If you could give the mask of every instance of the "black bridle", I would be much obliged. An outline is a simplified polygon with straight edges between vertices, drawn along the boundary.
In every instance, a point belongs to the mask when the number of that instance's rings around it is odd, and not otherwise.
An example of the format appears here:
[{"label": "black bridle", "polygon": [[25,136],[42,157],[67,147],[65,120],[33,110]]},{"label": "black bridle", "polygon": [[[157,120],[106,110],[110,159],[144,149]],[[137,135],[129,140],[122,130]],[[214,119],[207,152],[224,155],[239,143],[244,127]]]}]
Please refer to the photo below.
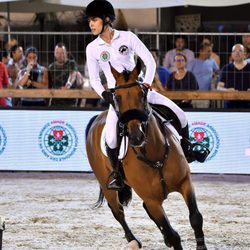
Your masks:
[{"label": "black bridle", "polygon": [[[109,90],[113,93],[114,97],[114,107],[117,113],[118,117],[118,124],[124,129],[129,121],[135,119],[139,120],[145,127],[145,125],[148,121],[149,117],[149,115],[151,112],[148,105],[147,100],[147,96],[148,88],[138,81],[135,81],[135,82],[127,84],[119,85]],[[126,89],[131,88],[136,86],[140,87],[143,94],[142,98],[143,98],[144,109],[134,109],[128,110],[122,113],[120,112],[118,103],[116,100],[116,93],[115,91],[119,89]]]}]

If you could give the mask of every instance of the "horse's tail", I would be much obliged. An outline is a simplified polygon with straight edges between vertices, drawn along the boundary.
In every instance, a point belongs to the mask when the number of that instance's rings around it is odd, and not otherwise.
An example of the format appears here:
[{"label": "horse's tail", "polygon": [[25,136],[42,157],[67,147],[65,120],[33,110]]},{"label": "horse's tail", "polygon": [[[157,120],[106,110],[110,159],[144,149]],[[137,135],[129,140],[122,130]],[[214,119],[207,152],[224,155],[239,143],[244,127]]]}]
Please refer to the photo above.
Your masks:
[{"label": "horse's tail", "polygon": [[104,201],[104,194],[100,186],[99,195],[97,202],[93,204],[92,208],[95,209],[101,207]]},{"label": "horse's tail", "polygon": [[86,127],[85,132],[85,140],[87,140],[87,136],[91,126],[94,121],[98,115],[96,115],[92,117],[89,121]]},{"label": "horse's tail", "polygon": [[123,189],[118,192],[118,195],[120,203],[124,206],[127,206],[129,204],[132,199],[132,191],[131,187],[126,184],[125,184]]},{"label": "horse's tail", "polygon": [[[131,187],[125,184],[124,188],[122,190],[118,191],[119,202],[124,206],[127,206],[130,202],[132,199],[132,192]],[[94,209],[101,207],[104,202],[104,194],[100,186],[98,201],[91,207]]]}]

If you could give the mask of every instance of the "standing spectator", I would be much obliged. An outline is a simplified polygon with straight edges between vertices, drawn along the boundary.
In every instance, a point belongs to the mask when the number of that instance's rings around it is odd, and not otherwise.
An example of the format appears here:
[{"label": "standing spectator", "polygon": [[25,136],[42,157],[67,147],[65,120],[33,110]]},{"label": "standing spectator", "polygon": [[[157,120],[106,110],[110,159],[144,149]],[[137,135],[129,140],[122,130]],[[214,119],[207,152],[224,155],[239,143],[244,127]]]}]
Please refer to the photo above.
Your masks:
[{"label": "standing spectator", "polygon": [[211,46],[212,49],[210,58],[214,60],[216,62],[219,67],[220,67],[220,59],[219,55],[214,52],[213,53],[213,48],[214,44],[212,43],[210,39],[205,37],[202,42],[202,45],[207,46]]},{"label": "standing spectator", "polygon": [[4,63],[6,66],[7,67],[9,61],[9,57],[8,53],[4,48],[1,52],[1,56],[0,54],[1,60],[0,61]]},{"label": "standing spectator", "polygon": [[[26,49],[25,54],[27,65],[24,69],[19,72],[17,84],[18,84],[19,88],[24,89],[22,88],[29,89],[41,89],[48,88],[48,76],[47,69],[43,66],[39,65],[37,61],[38,57],[38,53],[36,48],[34,47],[30,47]],[[45,99],[43,98],[21,98],[21,106],[45,106],[46,104]]]},{"label": "standing spectator", "polygon": [[158,75],[155,77],[159,79],[161,84],[163,87],[163,89],[166,88],[166,85],[169,78],[171,74],[171,71],[170,71],[165,67],[161,65],[160,60],[159,50],[157,49],[150,49],[150,51],[152,55],[155,60],[156,64],[156,74]]},{"label": "standing spectator", "polygon": [[[241,44],[235,44],[232,48],[232,55],[233,63],[230,63],[224,66],[221,71],[219,78],[218,89],[221,90],[237,91],[237,90],[241,91],[245,91],[250,90],[250,64],[246,62],[245,55],[245,49],[243,45]],[[226,108],[250,108],[250,102],[248,101],[225,101],[224,103]]]},{"label": "standing spectator", "polygon": [[21,46],[17,45],[13,45],[10,50],[10,57],[11,57],[8,63],[7,69],[8,69],[9,80],[11,85],[15,88],[17,84],[18,83],[16,83],[19,71],[23,69],[25,66],[25,60],[23,53],[23,49]]},{"label": "standing spectator", "polygon": [[[168,80],[167,87],[168,90],[181,91],[185,91],[198,90],[199,88],[198,83],[195,77],[192,72],[188,71],[187,71],[186,67],[187,59],[184,54],[178,53],[175,57],[175,65],[176,69]],[[190,100],[178,100],[174,102],[182,108],[192,108],[192,101]]]},{"label": "standing spectator", "polygon": [[[81,74],[78,70],[78,67],[74,59],[68,59],[67,49],[63,43],[58,43],[55,47],[54,53],[55,61],[49,65],[48,70],[49,88],[56,89],[82,89],[84,82],[83,78]],[[50,106],[71,106],[75,107],[79,105],[78,99],[60,98],[62,99],[50,99]]]},{"label": "standing spectator", "polygon": [[242,38],[242,43],[246,51],[246,57],[248,60],[249,63],[250,61],[250,35],[243,35]]},{"label": "standing spectator", "polygon": [[166,53],[165,58],[163,64],[164,67],[168,68],[172,72],[176,70],[175,65],[174,59],[177,53],[180,53],[186,56],[187,60],[188,63],[192,61],[194,58],[194,52],[189,49],[185,48],[186,44],[185,38],[182,36],[177,36],[175,42],[175,48],[171,50],[170,50]]},{"label": "standing spectator", "polygon": [[[8,75],[7,69],[5,64],[2,62],[2,58],[1,57],[0,59],[0,89],[7,88],[9,86]],[[7,106],[7,102],[6,98],[0,98],[0,107],[5,107]],[[2,51],[0,51],[0,58],[1,56],[2,55]]]},{"label": "standing spectator", "polygon": [[[199,91],[208,91],[212,89],[212,83],[214,75],[218,72],[219,68],[219,67],[214,60],[210,58],[212,50],[212,47],[209,45],[201,45],[198,57],[196,58],[187,65],[187,70],[192,72],[198,82],[199,87]],[[208,100],[194,100],[192,105],[196,108],[209,108],[210,106],[210,101]]]}]

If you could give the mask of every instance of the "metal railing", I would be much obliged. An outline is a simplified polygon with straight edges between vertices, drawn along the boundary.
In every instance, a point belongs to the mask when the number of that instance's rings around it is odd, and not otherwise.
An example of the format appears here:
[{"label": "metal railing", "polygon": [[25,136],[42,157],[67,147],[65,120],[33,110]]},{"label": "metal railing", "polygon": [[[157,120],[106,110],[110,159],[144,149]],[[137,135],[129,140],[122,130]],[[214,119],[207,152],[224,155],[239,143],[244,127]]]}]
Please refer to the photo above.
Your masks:
[{"label": "metal railing", "polygon": [[[83,75],[87,76],[85,70],[86,46],[94,38],[90,32],[11,32],[11,38],[18,40],[19,44],[26,48],[29,46],[34,46],[37,48],[39,53],[38,62],[42,65],[47,67],[54,60],[54,47],[59,42],[63,42],[72,56],[78,64],[79,68]],[[228,59],[231,53],[231,47],[236,43],[241,43],[242,35],[250,35],[249,33],[187,33],[155,32],[145,32],[135,31],[135,32],[148,48],[158,48],[163,58],[165,52],[173,48],[176,36],[182,35],[187,38],[187,47],[191,49],[196,53],[203,37],[209,37],[212,41],[214,45],[213,49],[221,58],[221,66],[228,63]],[[88,88],[81,90],[32,90],[22,90],[6,89],[0,91],[0,97],[23,97],[70,98],[99,98],[96,94]],[[185,91],[185,92],[166,91],[162,93],[172,99],[226,100],[250,100],[250,92],[239,91],[233,92],[222,91],[194,92]],[[0,32],[0,36],[3,40],[7,38],[9,32]],[[3,47],[3,42],[0,41],[0,46]]]}]

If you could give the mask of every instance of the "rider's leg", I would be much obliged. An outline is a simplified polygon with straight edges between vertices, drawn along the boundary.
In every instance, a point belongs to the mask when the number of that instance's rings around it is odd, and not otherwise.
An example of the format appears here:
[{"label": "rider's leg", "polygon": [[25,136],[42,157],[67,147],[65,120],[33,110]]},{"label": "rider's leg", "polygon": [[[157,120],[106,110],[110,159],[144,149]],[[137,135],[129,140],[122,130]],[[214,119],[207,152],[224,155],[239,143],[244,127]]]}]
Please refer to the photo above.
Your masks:
[{"label": "rider's leg", "polygon": [[200,162],[204,162],[207,157],[209,153],[209,151],[205,148],[202,149],[198,151],[193,151],[193,149],[192,145],[189,141],[189,135],[188,122],[185,114],[183,110],[180,108],[172,101],[166,97],[154,91],[149,91],[147,97],[149,103],[163,105],[169,108],[175,113],[179,120],[181,125],[181,131],[180,133],[183,139],[181,141],[181,145],[188,162],[192,162],[192,161],[196,160]]},{"label": "rider's leg", "polygon": [[172,101],[168,98],[160,94],[153,90],[152,91],[148,91],[147,99],[149,103],[154,104],[162,105],[167,107],[173,111],[175,113],[179,120],[181,125],[181,128],[183,128],[188,124],[186,116],[183,110],[179,107]]},{"label": "rider's leg", "polygon": [[118,190],[122,188],[124,185],[123,180],[120,173],[119,172],[119,162],[118,157],[119,153],[119,149],[117,146],[117,126],[116,126],[118,119],[115,111],[113,107],[110,105],[106,121],[106,131],[108,131],[108,133],[106,137],[106,149],[108,157],[112,166],[113,170],[110,175],[107,186],[110,189]]}]

